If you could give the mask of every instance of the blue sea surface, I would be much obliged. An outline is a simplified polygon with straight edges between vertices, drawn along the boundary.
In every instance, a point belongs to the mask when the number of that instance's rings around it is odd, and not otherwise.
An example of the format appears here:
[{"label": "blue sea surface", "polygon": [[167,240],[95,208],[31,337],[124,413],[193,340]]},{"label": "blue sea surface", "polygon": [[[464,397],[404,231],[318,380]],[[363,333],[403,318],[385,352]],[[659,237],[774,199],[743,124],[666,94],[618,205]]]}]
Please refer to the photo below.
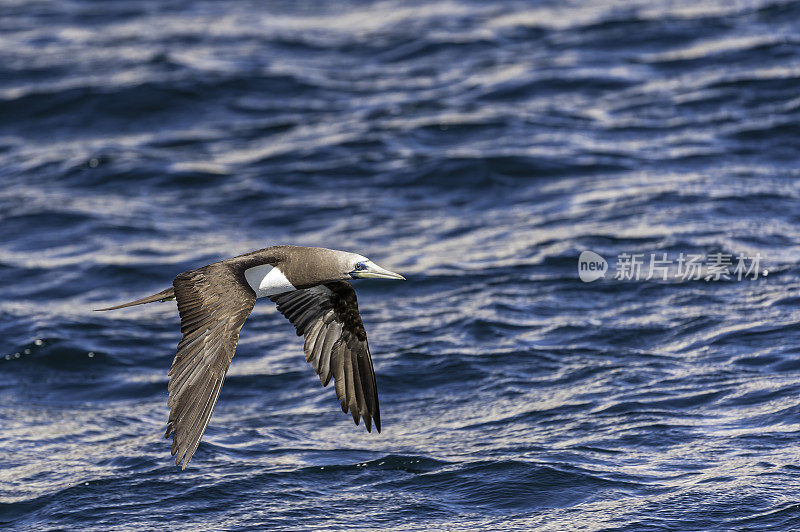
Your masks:
[{"label": "blue sea surface", "polygon": [[[128,2],[8,0],[0,3],[0,528],[22,530],[733,530],[800,531],[800,2],[775,0],[344,1],[152,0]],[[167,375],[181,331],[174,302],[102,313],[91,310],[160,292],[182,271],[274,244],[313,245],[358,252],[407,277],[407,282],[355,281],[377,375],[384,432],[369,434],[340,411],[332,388],[323,388],[302,355],[302,340],[269,301],[259,301],[247,323],[210,425],[188,469],[176,469],[163,433],[167,417]],[[749,279],[646,279],[650,254],[762,257]],[[589,249],[609,261],[606,277],[588,284],[579,278],[578,256]],[[642,254],[641,279],[614,279],[621,255]]]}]

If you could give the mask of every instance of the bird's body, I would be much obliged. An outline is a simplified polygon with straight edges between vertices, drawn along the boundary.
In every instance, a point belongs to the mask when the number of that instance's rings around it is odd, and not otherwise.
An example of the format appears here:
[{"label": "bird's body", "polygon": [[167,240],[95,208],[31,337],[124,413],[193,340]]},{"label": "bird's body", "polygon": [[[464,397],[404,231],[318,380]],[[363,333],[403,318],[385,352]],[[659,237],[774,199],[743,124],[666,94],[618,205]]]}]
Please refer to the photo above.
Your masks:
[{"label": "bird's body", "polygon": [[172,287],[151,296],[102,310],[110,310],[159,301],[176,300],[181,320],[182,337],[169,373],[169,419],[165,437],[173,436],[172,454],[176,455],[176,464],[185,468],[194,453],[209,422],[237,344],[240,330],[253,308],[257,298],[268,297],[277,304],[278,310],[295,325],[298,335],[305,335],[305,358],[314,368],[324,386],[333,378],[337,396],[345,413],[350,411],[357,425],[362,418],[369,432],[373,424],[380,433],[380,416],[377,390],[366,334],[359,314],[355,292],[348,280],[359,278],[404,279],[400,275],[381,268],[361,255],[322,248],[291,246],[273,246],[182,273],[175,278]]}]

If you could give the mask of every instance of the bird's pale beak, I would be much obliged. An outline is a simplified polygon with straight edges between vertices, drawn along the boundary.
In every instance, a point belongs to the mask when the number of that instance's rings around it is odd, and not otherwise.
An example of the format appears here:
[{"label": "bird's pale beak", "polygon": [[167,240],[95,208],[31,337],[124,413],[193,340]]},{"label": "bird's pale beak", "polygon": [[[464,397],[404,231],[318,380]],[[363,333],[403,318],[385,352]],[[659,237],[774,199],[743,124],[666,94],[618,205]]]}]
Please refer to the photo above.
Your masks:
[{"label": "bird's pale beak", "polygon": [[374,278],[389,279],[406,280],[403,276],[385,269],[377,265],[370,261],[363,263],[368,267],[363,270],[355,270],[350,274],[355,278]]}]

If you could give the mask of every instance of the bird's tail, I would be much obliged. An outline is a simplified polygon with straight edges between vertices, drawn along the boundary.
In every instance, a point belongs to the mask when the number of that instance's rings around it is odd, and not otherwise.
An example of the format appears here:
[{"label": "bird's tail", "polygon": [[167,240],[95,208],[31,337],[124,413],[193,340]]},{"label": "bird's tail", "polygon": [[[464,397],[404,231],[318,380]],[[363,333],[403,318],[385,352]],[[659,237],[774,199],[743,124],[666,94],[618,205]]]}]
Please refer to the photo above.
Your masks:
[{"label": "bird's tail", "polygon": [[174,288],[171,287],[158,293],[147,297],[119,305],[100,309],[95,309],[95,311],[105,311],[118,309],[147,303],[168,301],[175,299]]}]

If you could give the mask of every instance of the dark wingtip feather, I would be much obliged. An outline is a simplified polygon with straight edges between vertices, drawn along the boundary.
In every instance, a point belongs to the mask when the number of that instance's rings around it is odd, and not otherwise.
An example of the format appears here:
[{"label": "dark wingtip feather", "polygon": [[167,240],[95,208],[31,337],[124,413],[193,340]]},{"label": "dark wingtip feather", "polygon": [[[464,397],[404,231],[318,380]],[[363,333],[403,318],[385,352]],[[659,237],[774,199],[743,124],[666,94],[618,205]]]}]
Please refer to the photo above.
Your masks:
[{"label": "dark wingtip feather", "polygon": [[355,292],[348,282],[337,282],[269,297],[271,301],[275,302],[278,310],[293,324],[298,335],[306,335],[304,350],[306,361],[312,364],[323,386],[327,386],[333,378],[335,385],[337,398],[343,413],[350,412],[357,427],[363,419],[368,432],[372,432],[373,424],[379,434],[381,430],[377,388],[365,331],[358,311]]}]

